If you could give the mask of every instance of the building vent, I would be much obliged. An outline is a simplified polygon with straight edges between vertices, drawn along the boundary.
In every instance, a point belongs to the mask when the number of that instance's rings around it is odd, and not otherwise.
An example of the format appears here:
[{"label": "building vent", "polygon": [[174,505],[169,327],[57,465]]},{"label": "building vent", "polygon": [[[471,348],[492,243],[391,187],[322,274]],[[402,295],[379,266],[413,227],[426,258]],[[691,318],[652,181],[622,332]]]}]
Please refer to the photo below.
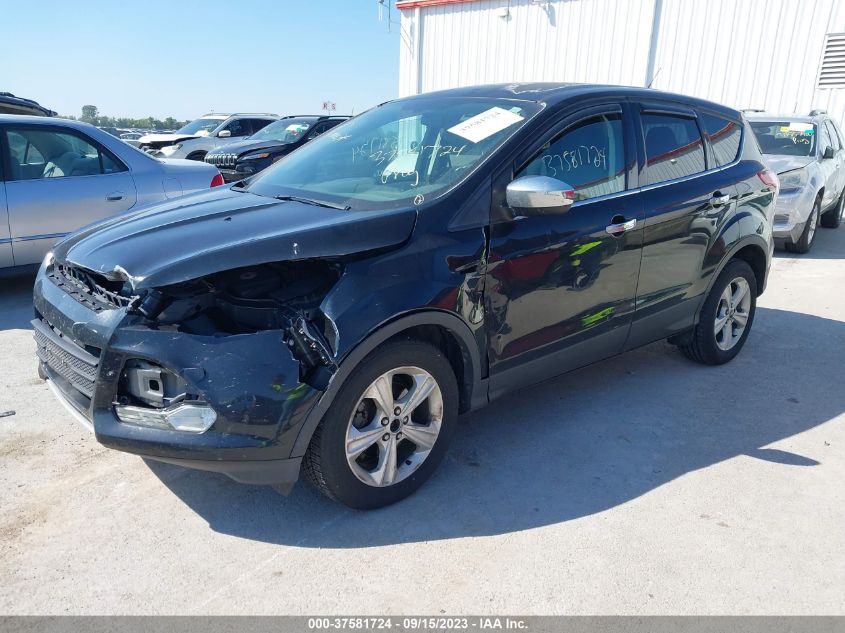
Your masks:
[{"label": "building vent", "polygon": [[845,87],[845,33],[831,33],[826,36],[823,56],[818,79],[818,88],[841,88]]}]

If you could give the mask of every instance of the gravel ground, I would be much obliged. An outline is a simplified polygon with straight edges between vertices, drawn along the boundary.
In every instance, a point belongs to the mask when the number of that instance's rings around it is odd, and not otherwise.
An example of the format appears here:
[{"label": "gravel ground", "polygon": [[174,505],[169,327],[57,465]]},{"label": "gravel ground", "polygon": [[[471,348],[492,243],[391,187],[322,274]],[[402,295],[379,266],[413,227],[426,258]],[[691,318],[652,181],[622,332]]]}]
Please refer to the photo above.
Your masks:
[{"label": "gravel ground", "polygon": [[29,324],[31,278],[0,280],[0,412],[16,411],[0,420],[0,613],[17,614],[397,614],[484,613],[543,614],[845,614],[845,388],[845,230],[820,230],[814,250],[807,256],[778,255],[750,337],[741,355],[727,367],[705,368],[686,361],[667,343],[656,344],[520,392],[463,419],[451,452],[433,479],[409,500],[378,512],[353,512],[322,498],[302,481],[287,499],[266,488],[241,486],[219,475],[189,471],[104,449],[64,411],[37,377]]}]

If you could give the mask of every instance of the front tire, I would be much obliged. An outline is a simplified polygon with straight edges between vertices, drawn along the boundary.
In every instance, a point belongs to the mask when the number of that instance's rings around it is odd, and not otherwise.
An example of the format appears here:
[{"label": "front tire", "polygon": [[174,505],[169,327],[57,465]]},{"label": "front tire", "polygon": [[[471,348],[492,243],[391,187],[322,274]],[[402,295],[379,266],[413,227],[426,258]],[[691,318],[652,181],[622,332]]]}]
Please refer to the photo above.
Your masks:
[{"label": "front tire", "polygon": [[821,216],[820,222],[822,227],[835,229],[839,227],[845,214],[845,192],[842,193],[836,206],[825,214]]},{"label": "front tire", "polygon": [[821,211],[821,199],[817,198],[811,213],[807,220],[805,227],[798,241],[792,244],[787,244],[788,250],[801,254],[805,254],[809,252],[815,240]]},{"label": "front tire", "polygon": [[752,326],[756,309],[757,286],[755,274],[748,263],[742,260],[732,260],[727,265],[717,279],[702,308],[698,324],[693,331],[688,342],[679,346],[680,350],[690,359],[701,364],[716,365],[727,363],[737,355],[744,345]]},{"label": "front tire", "polygon": [[443,457],[456,426],[458,407],[458,391],[456,378],[449,362],[440,350],[422,341],[405,340],[385,344],[368,355],[355,370],[341,389],[313,436],[303,461],[303,469],[307,477],[322,493],[350,507],[358,509],[374,509],[394,503],[410,495],[429,478]]}]

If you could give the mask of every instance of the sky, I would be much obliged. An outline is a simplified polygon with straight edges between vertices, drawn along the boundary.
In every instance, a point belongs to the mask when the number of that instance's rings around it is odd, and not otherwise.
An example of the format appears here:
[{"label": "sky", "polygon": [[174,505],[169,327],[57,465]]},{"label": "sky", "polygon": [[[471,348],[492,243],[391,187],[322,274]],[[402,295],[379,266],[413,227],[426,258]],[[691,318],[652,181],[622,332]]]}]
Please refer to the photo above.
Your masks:
[{"label": "sky", "polygon": [[[62,115],[80,115],[83,104],[97,105],[100,115],[192,119],[208,112],[268,112],[280,114],[319,114],[326,100],[337,103],[337,114],[352,114],[397,96],[400,43],[396,24],[389,33],[386,20],[379,23],[377,0],[75,0],[43,0],[36,2],[0,0],[3,53],[0,57],[0,90],[35,100]],[[392,10],[393,21],[399,21],[398,11]]]}]

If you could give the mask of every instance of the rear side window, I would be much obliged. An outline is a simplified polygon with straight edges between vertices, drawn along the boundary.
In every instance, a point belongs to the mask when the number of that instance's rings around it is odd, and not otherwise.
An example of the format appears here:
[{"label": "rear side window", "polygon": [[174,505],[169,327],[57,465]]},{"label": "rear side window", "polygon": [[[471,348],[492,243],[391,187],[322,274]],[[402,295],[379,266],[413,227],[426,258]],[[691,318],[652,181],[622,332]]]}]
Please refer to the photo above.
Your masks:
[{"label": "rear side window", "polygon": [[517,177],[542,175],[558,179],[570,185],[576,192],[576,200],[583,200],[622,191],[626,188],[623,131],[621,114],[609,114],[592,117],[576,123],[545,145],[517,175]]},{"label": "rear side window", "polygon": [[715,162],[715,166],[720,167],[733,162],[738,156],[742,134],[742,129],[739,123],[718,116],[705,113],[701,113],[699,118],[704,134],[710,145]]},{"label": "rear side window", "polygon": [[642,114],[643,135],[645,139],[647,174],[646,172],[646,184],[654,184],[692,175],[705,170],[705,156],[703,142],[695,119],[661,114]]}]

